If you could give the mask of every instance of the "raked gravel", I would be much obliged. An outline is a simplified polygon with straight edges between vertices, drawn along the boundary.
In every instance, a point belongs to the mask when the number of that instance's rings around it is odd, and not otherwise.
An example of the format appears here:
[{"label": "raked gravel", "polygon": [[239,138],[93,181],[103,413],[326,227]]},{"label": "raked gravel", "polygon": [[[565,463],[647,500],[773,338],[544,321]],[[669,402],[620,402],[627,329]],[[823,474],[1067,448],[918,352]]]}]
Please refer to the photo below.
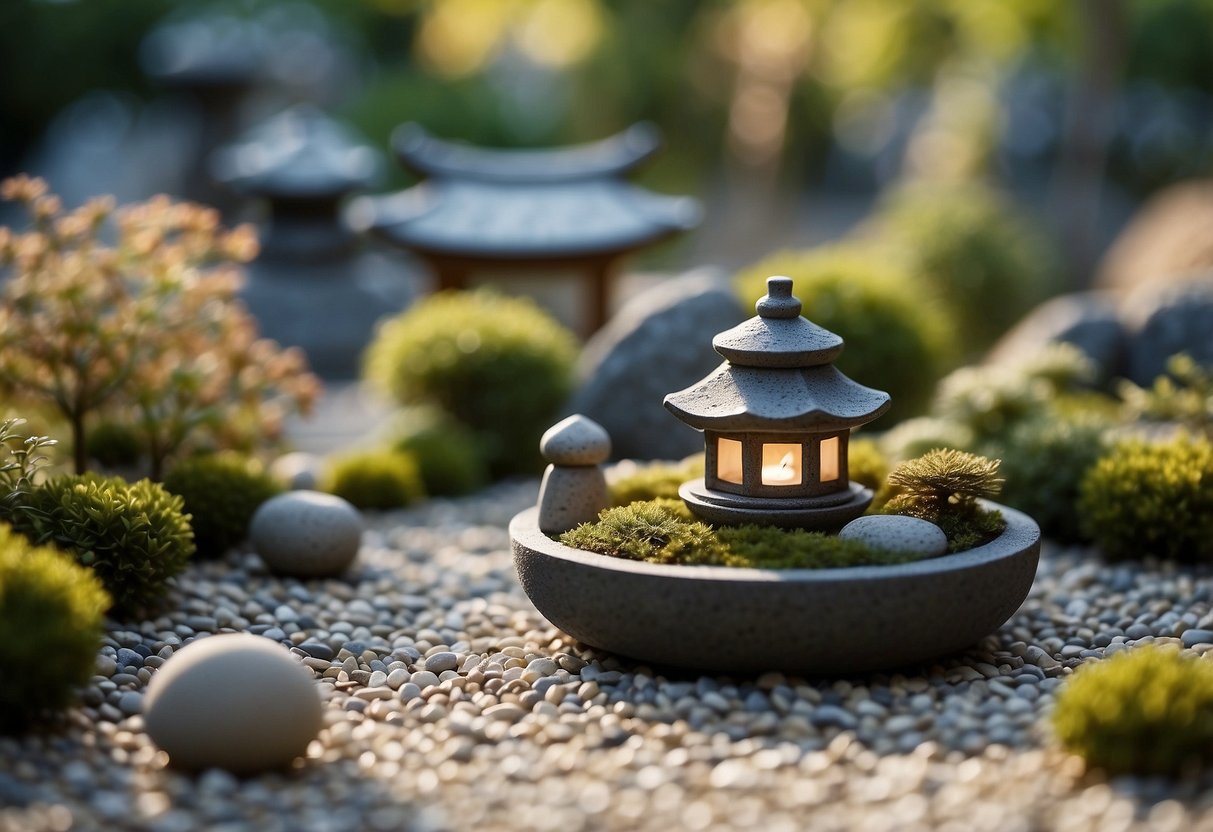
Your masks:
[{"label": "raked gravel", "polygon": [[[90,685],[58,730],[0,740],[0,830],[104,830],[308,832],[415,829],[910,830],[1213,830],[1213,774],[1182,781],[1100,777],[1054,747],[1046,723],[1058,688],[1077,665],[1149,641],[1169,641],[1200,654],[1213,648],[1213,571],[1151,564],[1106,565],[1082,551],[1046,549],[1032,596],[1004,628],[965,654],[901,672],[844,679],[804,679],[773,673],[747,678],[711,677],[641,665],[576,644],[538,616],[515,582],[505,527],[511,515],[535,500],[536,483],[502,485],[471,499],[430,503],[412,510],[372,515],[359,563],[345,579],[304,582],[269,576],[252,554],[192,566],[180,581],[176,611],[149,622],[112,624]],[[184,644],[203,633],[247,630],[284,643],[316,674],[325,700],[325,729],[295,770],[240,780],[218,770],[191,777],[171,770],[142,731],[142,693],[151,675]],[[3,668],[5,684],[24,684],[37,697],[37,667]]]}]

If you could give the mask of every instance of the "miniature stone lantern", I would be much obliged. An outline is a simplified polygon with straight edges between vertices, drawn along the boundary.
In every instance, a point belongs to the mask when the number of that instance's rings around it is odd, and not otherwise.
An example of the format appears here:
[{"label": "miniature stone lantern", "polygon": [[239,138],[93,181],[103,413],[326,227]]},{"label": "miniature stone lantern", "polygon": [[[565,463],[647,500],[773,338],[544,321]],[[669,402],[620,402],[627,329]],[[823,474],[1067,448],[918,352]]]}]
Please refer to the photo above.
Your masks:
[{"label": "miniature stone lantern", "polygon": [[706,476],[683,484],[679,493],[690,510],[709,522],[725,524],[755,523],[793,528],[834,529],[862,514],[873,498],[871,490],[848,481],[847,451],[850,430],[877,418],[890,406],[889,394],[857,384],[832,366],[844,347],[843,339],[801,317],[801,302],[792,295],[792,279],[772,276],[767,282],[768,294],[756,303],[758,316],[713,337],[713,348],[727,360],[703,380],[665,398],[664,406],[682,421],[705,433]]}]

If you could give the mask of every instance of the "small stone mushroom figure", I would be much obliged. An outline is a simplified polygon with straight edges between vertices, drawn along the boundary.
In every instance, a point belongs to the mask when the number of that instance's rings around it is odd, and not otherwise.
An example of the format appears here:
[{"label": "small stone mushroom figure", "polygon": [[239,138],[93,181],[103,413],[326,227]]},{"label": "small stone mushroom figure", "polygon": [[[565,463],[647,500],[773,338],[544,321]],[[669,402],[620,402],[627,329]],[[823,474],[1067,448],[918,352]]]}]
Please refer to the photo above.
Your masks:
[{"label": "small stone mushroom figure", "polygon": [[610,455],[611,444],[609,435],[602,426],[582,414],[575,414],[555,424],[544,433],[540,443],[541,453],[549,464],[544,474],[538,500],[540,530],[546,534],[560,534],[582,523],[596,520],[600,512],[611,504],[602,465]]}]

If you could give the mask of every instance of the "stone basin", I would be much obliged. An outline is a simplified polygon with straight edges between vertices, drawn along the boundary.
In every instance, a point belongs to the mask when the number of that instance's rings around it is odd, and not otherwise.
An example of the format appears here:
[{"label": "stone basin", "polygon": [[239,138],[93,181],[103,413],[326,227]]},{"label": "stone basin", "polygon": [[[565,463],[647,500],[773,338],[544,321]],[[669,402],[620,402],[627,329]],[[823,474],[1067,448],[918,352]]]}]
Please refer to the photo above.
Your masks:
[{"label": "stone basin", "polygon": [[625,560],[567,547],[539,532],[535,507],[517,514],[509,526],[519,581],[536,608],[554,625],[585,644],[650,663],[717,672],[754,673],[773,670],[809,675],[851,674],[914,664],[966,648],[1001,627],[1025,600],[1037,571],[1041,530],[1030,516],[988,501],[986,507],[1001,510],[1008,526],[997,539],[974,549],[907,564],[821,569],[772,570],[723,567],[665,565]]}]

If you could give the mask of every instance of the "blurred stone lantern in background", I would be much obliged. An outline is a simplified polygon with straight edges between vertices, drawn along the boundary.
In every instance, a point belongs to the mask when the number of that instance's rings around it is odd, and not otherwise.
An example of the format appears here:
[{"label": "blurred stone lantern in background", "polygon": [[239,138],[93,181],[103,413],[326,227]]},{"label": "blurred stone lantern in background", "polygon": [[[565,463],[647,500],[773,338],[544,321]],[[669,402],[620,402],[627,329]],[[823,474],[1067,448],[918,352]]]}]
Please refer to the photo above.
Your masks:
[{"label": "blurred stone lantern in background", "polygon": [[260,324],[262,334],[289,346],[300,346],[306,351],[312,368],[326,379],[350,379],[358,374],[360,355],[381,317],[398,312],[416,296],[415,277],[395,256],[367,249],[342,219],[341,208],[344,198],[371,183],[379,168],[379,155],[338,123],[311,105],[299,105],[276,115],[248,133],[242,140],[219,150],[211,161],[215,178],[240,193],[265,202],[269,211],[259,230],[263,252],[251,267],[243,299]]},{"label": "blurred stone lantern in background", "polygon": [[712,347],[727,361],[701,381],[665,398],[665,405],[678,419],[704,432],[706,456],[705,478],[684,483],[679,492],[691,511],[710,522],[728,524],[752,523],[812,529],[834,529],[862,514],[874,497],[871,490],[849,481],[847,455],[850,430],[877,418],[890,406],[889,394],[855,383],[832,365],[843,349],[843,339],[801,317],[801,302],[793,296],[791,278],[769,277],[768,292],[756,305],[758,316],[715,336]]},{"label": "blurred stone lantern in background", "polygon": [[[548,279],[578,274],[589,280],[583,310],[571,324],[587,335],[600,328],[607,318],[611,279],[624,255],[695,227],[701,215],[695,199],[655,194],[625,181],[624,177],[656,152],[661,144],[654,128],[640,124],[608,139],[585,145],[537,150],[501,150],[477,148],[436,139],[412,123],[396,130],[392,146],[402,165],[425,180],[421,184],[398,193],[359,201],[354,222],[386,241],[421,257],[434,271],[439,289],[463,289],[477,278],[513,275]],[[537,299],[543,302],[551,296],[549,284]]]}]

